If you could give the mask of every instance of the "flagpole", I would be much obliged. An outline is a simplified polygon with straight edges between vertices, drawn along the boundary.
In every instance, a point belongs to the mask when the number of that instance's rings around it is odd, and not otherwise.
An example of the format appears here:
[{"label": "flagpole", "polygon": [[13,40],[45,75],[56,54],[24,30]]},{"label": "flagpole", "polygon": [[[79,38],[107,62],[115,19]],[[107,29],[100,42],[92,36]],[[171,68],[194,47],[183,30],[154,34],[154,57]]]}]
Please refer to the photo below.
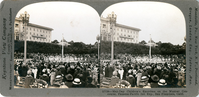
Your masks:
[{"label": "flagpole", "polygon": [[150,47],[149,51],[150,63],[151,65],[151,33],[150,35]]},{"label": "flagpole", "polygon": [[64,37],[63,36],[63,32],[62,34],[62,62],[63,60],[63,56],[64,52],[63,45],[63,41]]}]

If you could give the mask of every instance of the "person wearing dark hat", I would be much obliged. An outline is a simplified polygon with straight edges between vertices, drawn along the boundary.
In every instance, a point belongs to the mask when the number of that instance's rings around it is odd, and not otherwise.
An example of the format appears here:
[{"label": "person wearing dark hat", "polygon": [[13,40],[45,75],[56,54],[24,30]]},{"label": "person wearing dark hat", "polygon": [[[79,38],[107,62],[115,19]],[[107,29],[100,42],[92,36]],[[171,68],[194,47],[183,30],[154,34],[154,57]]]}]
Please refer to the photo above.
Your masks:
[{"label": "person wearing dark hat", "polygon": [[108,76],[111,77],[112,77],[113,73],[114,70],[113,65],[109,65],[108,68],[109,73]]},{"label": "person wearing dark hat", "polygon": [[107,64],[105,68],[105,77],[109,77],[109,75],[108,64]]},{"label": "person wearing dark hat", "polygon": [[81,88],[81,82],[79,78],[75,78],[73,82],[71,83],[73,83],[72,88]]},{"label": "person wearing dark hat", "polygon": [[71,88],[73,85],[72,81],[73,83],[73,76],[70,74],[68,74],[64,77],[66,78],[65,85],[69,88]]},{"label": "person wearing dark hat", "polygon": [[87,83],[85,87],[88,88],[96,88],[96,86],[90,83],[92,83],[92,77],[88,77],[87,79]]},{"label": "person wearing dark hat", "polygon": [[26,77],[28,69],[28,67],[24,62],[21,69],[21,77]]},{"label": "person wearing dark hat", "polygon": [[30,70],[27,71],[27,76],[25,78],[25,83],[24,88],[30,88],[30,85],[33,84],[34,80],[34,78],[32,76],[32,71]]},{"label": "person wearing dark hat", "polygon": [[47,74],[44,73],[42,76],[41,75],[39,79],[41,79],[47,82],[49,86],[50,83],[49,80],[49,76],[48,78]]},{"label": "person wearing dark hat", "polygon": [[159,77],[156,75],[152,75],[154,76],[151,76],[149,80],[150,80],[151,89],[152,88],[157,88],[158,87]]},{"label": "person wearing dark hat", "polygon": [[131,84],[131,87],[135,87],[135,85],[136,85],[134,76],[130,74],[131,75],[127,76],[126,80]]}]

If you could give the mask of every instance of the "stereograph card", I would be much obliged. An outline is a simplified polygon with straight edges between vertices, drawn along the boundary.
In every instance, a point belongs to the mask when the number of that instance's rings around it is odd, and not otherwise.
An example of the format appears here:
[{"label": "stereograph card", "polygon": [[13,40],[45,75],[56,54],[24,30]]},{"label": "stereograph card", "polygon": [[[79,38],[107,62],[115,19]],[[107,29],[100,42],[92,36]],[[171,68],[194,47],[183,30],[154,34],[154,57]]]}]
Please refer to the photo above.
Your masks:
[{"label": "stereograph card", "polygon": [[5,0],[1,2],[0,9],[0,61],[1,87],[0,93],[4,96],[82,96],[86,96],[133,97],[131,96],[154,97],[158,96],[165,97],[175,96],[178,97],[195,97],[199,94],[198,75],[199,50],[198,12],[199,3],[195,0],[71,0],[9,0]]}]

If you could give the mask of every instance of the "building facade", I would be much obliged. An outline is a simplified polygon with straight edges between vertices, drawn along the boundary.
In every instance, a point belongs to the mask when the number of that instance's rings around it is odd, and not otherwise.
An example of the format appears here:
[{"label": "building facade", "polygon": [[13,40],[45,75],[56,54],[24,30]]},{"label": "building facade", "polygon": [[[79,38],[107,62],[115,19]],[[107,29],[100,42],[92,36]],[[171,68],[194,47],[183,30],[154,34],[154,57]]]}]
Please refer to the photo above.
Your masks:
[{"label": "building facade", "polygon": [[[15,18],[14,33],[14,39],[17,40],[24,40],[26,35],[26,40],[29,41],[43,42],[50,43],[51,41],[51,34],[53,29],[48,27],[43,26],[31,23],[29,23],[29,14],[26,12],[20,15],[20,16]],[[27,20],[25,21],[24,22],[24,17],[22,16],[28,16]]]},{"label": "building facade", "polygon": [[[140,29],[138,28],[128,26],[117,23],[116,24],[117,15],[113,12],[110,14],[106,17],[107,18],[101,17],[101,26],[100,28],[101,32],[100,30],[101,40],[104,41],[111,41],[113,38],[113,41],[119,42],[134,43],[139,43],[139,33]],[[113,35],[113,37],[110,36]]]}]

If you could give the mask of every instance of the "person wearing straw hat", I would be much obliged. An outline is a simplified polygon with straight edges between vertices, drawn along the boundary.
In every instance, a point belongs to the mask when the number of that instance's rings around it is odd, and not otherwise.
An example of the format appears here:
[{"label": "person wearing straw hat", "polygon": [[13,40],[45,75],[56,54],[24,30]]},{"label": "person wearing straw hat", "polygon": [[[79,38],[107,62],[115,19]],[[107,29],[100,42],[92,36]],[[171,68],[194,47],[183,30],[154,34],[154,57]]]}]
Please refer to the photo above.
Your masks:
[{"label": "person wearing straw hat", "polygon": [[114,76],[111,77],[110,86],[114,86],[115,84],[119,82],[120,78],[119,80],[119,77],[117,77],[118,74],[116,70],[112,72],[114,73],[112,75]]},{"label": "person wearing straw hat", "polygon": [[50,77],[50,85],[53,85],[54,83],[54,82],[56,75],[56,69],[54,68],[52,68],[49,75]]},{"label": "person wearing straw hat", "polygon": [[158,83],[158,87],[160,88],[164,88],[167,87],[167,83],[166,83],[165,79],[160,79]]},{"label": "person wearing straw hat", "polygon": [[142,74],[142,73],[139,69],[136,75],[137,81],[136,80],[137,86],[138,88],[140,86],[140,82]]},{"label": "person wearing straw hat", "polygon": [[81,82],[79,78],[75,78],[72,83],[73,83],[72,88],[80,88],[81,86]]},{"label": "person wearing straw hat", "polygon": [[24,84],[25,82],[24,88],[30,88],[30,85],[34,82],[34,78],[32,76],[32,71],[30,70],[27,71],[27,76],[25,78]]},{"label": "person wearing straw hat", "polygon": [[146,76],[142,76],[140,82],[139,81],[139,86],[141,86],[142,87],[147,85],[148,83],[149,78]]},{"label": "person wearing straw hat", "polygon": [[62,79],[63,79],[61,75],[57,75],[55,78],[53,85],[59,87],[61,85],[62,81]]}]

